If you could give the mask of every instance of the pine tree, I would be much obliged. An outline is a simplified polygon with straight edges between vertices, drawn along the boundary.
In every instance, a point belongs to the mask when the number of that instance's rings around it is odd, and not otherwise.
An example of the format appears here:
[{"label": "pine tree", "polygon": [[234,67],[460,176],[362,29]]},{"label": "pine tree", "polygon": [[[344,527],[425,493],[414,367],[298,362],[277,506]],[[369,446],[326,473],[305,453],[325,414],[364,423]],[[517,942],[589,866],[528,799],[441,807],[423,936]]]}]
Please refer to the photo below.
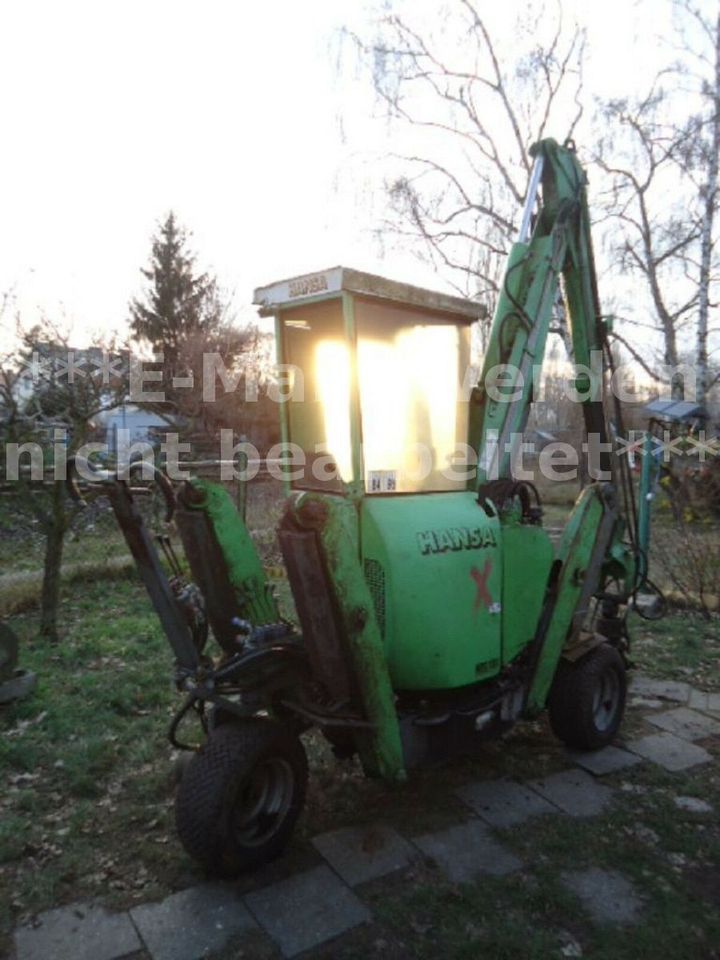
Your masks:
[{"label": "pine tree", "polygon": [[135,298],[130,305],[132,331],[137,338],[148,342],[157,354],[164,354],[164,367],[171,376],[178,372],[185,345],[203,334],[213,335],[222,321],[221,311],[216,293],[216,283],[208,274],[196,272],[195,258],[188,250],[188,233],[178,224],[174,213],[170,212],[152,241],[151,264],[141,272],[150,284],[143,300]]},{"label": "pine tree", "polygon": [[195,257],[189,249],[189,234],[178,222],[174,213],[170,212],[152,239],[150,264],[141,271],[148,284],[142,297],[133,299],[129,305],[131,329],[137,339],[150,345],[156,357],[163,356],[162,362],[144,365],[162,371],[162,380],[149,387],[153,392],[163,392],[163,403],[149,404],[155,411],[177,423],[178,414],[188,430],[211,430],[221,416],[220,404],[204,404],[202,397],[203,354],[217,353],[229,370],[247,359],[255,344],[256,332],[252,327],[236,328],[220,293],[216,279],[209,274],[198,270]]}]

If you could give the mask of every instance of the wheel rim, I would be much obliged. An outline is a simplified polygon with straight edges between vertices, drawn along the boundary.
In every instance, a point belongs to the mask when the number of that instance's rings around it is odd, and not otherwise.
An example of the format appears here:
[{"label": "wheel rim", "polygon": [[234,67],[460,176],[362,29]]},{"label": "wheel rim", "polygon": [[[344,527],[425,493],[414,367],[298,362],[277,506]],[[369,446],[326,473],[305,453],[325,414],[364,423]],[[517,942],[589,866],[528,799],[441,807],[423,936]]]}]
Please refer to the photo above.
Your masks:
[{"label": "wheel rim", "polygon": [[294,789],[294,775],[291,765],[283,758],[270,758],[256,765],[249,777],[242,786],[233,811],[233,832],[238,842],[245,846],[258,846],[266,842],[279,830],[291,806]]},{"label": "wheel rim", "polygon": [[620,702],[620,683],[616,670],[606,669],[598,680],[593,699],[593,718],[597,731],[606,732],[612,725],[616,718]]}]

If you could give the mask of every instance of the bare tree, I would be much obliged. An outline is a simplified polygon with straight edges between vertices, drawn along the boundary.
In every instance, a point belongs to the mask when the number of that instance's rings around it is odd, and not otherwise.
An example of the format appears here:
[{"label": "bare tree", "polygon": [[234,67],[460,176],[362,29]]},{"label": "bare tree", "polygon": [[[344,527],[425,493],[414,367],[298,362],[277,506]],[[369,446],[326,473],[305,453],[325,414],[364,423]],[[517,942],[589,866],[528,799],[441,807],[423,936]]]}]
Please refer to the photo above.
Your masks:
[{"label": "bare tree", "polygon": [[528,146],[550,132],[559,138],[571,137],[581,116],[583,31],[565,25],[559,1],[548,11],[543,3],[527,7],[513,24],[511,48],[501,30],[494,35],[492,20],[477,0],[456,0],[436,21],[431,32],[393,11],[380,19],[373,39],[353,37],[371,73],[374,88],[393,131],[414,143],[412,151],[393,155],[396,172],[386,181],[391,213],[381,228],[411,242],[418,254],[437,267],[462,295],[479,298],[492,307],[498,293],[502,270],[519,220],[529,168]]},{"label": "bare tree", "polygon": [[2,358],[0,382],[0,467],[3,480],[10,481],[17,511],[36,520],[45,540],[41,602],[40,635],[54,644],[58,639],[58,613],[63,547],[72,517],[72,509],[68,504],[64,475],[64,463],[87,439],[93,419],[99,412],[121,404],[127,395],[127,358],[112,344],[79,351],[71,349],[65,337],[50,323],[46,322],[29,330],[17,329],[19,347],[16,353]]},{"label": "bare tree", "polygon": [[[641,278],[649,294],[651,323],[661,334],[663,364],[675,370],[679,365],[678,337],[692,322],[699,298],[697,286],[692,282],[692,255],[699,236],[697,219],[689,214],[686,198],[677,189],[678,172],[683,166],[691,134],[690,126],[677,128],[663,119],[667,106],[665,91],[658,81],[649,94],[641,101],[618,100],[608,103],[604,109],[605,128],[613,131],[600,140],[595,159],[606,176],[605,195],[616,229],[610,240],[611,255],[623,273]],[[626,337],[618,337],[647,371],[658,374]],[[684,385],[676,379],[673,384],[673,396],[681,396]]]},{"label": "bare tree", "polygon": [[710,292],[715,282],[715,222],[718,204],[718,168],[720,157],[720,5],[716,6],[715,17],[706,16],[701,10],[687,0],[681,5],[699,27],[709,54],[700,52],[698,62],[706,67],[700,79],[701,95],[706,102],[704,113],[698,126],[700,134],[696,145],[701,173],[698,192],[701,210],[700,231],[699,293],[696,347],[697,381],[698,401],[705,404],[707,391],[712,384],[708,363],[709,312],[711,304]]},{"label": "bare tree", "polygon": [[[696,400],[703,404],[712,382],[708,365],[709,314],[717,284],[716,219],[718,200],[718,155],[720,151],[720,8],[713,20],[687,0],[672,0],[678,25],[677,50],[668,49],[668,55],[681,54],[656,77],[644,98],[615,100],[603,105],[601,116],[604,131],[594,158],[605,175],[604,199],[614,228],[609,245],[615,263],[626,274],[640,279],[649,297],[647,317],[629,318],[629,324],[646,325],[660,334],[663,365],[675,372],[688,352],[686,344],[694,339]],[[673,397],[682,397],[684,390],[682,375],[663,376],[645,348],[633,343],[627,326],[628,336],[616,335],[638,363],[657,380],[670,383]]]}]

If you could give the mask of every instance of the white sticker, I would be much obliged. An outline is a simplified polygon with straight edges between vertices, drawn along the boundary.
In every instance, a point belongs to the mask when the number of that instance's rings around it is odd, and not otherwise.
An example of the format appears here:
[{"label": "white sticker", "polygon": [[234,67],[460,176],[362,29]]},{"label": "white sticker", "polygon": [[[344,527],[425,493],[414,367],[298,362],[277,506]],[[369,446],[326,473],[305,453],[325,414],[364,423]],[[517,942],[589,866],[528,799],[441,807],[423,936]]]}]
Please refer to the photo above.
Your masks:
[{"label": "white sticker", "polygon": [[368,472],[368,492],[372,493],[387,492],[393,492],[397,490],[397,470],[377,470]]}]

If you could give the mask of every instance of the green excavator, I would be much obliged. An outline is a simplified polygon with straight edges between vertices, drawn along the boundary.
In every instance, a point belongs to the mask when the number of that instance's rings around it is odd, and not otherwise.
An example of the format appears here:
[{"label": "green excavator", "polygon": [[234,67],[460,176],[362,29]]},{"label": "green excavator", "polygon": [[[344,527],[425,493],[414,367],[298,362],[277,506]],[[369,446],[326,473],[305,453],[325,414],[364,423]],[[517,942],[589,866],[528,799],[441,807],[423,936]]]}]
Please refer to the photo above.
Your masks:
[{"label": "green excavator", "polygon": [[[269,285],[255,292],[262,314],[275,317],[278,359],[289,386],[280,404],[286,501],[277,533],[297,614],[297,623],[284,619],[247,528],[224,486],[197,478],[174,485],[159,470],[156,477],[182,541],[193,582],[185,581],[179,564],[170,578],[126,479],[85,468],[107,493],[174,653],[177,687],[185,696],[170,729],[170,741],[180,748],[179,727],[190,716],[200,717],[204,739],[185,766],[176,799],[177,831],[188,852],[211,872],[228,875],[255,867],[277,854],[287,842],[304,802],[308,768],[301,735],[315,727],[341,757],[357,756],[366,775],[399,782],[417,767],[473,753],[482,742],[547,709],[554,734],[574,749],[596,750],[610,743],[619,731],[625,705],[629,642],[626,621],[647,574],[648,495],[635,504],[629,467],[617,453],[619,411],[609,411],[601,393],[612,361],[597,291],[584,172],[572,147],[547,139],[531,148],[534,160],[519,237],[510,253],[481,374],[467,391],[471,330],[480,313],[479,305],[339,267]],[[558,293],[563,295],[576,373],[573,385],[584,416],[590,476],[557,540],[545,529],[538,487],[518,467],[516,452],[533,402],[533,370],[541,366]],[[175,560],[166,538],[162,550]]]}]

